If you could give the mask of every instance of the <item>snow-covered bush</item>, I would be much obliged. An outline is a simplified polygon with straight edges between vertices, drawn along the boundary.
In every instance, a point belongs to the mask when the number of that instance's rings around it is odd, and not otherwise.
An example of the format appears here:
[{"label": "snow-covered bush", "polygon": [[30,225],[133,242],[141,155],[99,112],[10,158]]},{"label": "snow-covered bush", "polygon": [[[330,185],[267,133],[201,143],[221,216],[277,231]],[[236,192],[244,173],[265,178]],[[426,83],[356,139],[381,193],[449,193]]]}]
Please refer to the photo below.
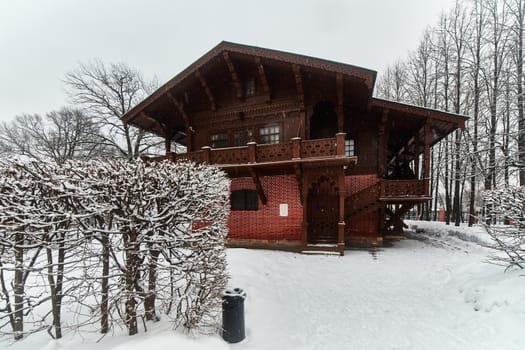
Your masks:
[{"label": "snow-covered bush", "polygon": [[[486,207],[485,228],[495,243],[494,248],[499,251],[490,258],[492,262],[503,265],[509,268],[514,267],[525,268],[525,187],[508,187],[485,192],[484,197]],[[505,218],[509,225],[497,225],[491,224],[501,218]]]},{"label": "snow-covered bush", "polygon": [[68,162],[59,167],[51,164],[0,164],[0,250],[0,332],[14,332],[16,339],[28,332],[28,323],[34,331],[45,327],[52,336],[60,338],[62,305],[75,316],[66,326],[77,327],[100,322],[100,330],[104,333],[116,325],[125,325],[131,334],[138,332],[138,317],[151,321],[165,313],[176,325],[191,329],[216,324],[223,290],[226,284],[224,241],[227,231],[229,181],[221,171],[212,167],[185,162],[176,163],[110,162]]}]

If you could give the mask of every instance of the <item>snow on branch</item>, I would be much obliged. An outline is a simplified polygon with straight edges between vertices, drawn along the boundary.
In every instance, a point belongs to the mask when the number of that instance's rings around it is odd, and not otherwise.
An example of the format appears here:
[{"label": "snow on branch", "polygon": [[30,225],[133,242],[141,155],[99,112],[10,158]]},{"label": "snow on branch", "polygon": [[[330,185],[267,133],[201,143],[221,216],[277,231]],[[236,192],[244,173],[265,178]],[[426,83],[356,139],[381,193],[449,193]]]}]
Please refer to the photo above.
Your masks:
[{"label": "snow on branch", "polygon": [[[11,334],[18,340],[26,334],[44,329],[54,338],[61,338],[63,328],[80,329],[88,325],[98,324],[103,334],[115,327],[126,327],[130,335],[138,332],[140,324],[157,320],[164,315],[173,321],[174,326],[192,330],[217,327],[222,295],[227,281],[224,241],[227,234],[227,220],[229,212],[229,181],[223,172],[213,167],[186,162],[143,163],[90,161],[86,162],[66,162],[61,165],[46,163],[1,163],[0,182],[0,334]],[[74,313],[73,321],[63,324],[61,315],[66,311]]]},{"label": "snow on branch", "polygon": [[[499,252],[491,257],[491,261],[495,263],[504,265],[508,268],[517,267],[521,269],[525,269],[525,187],[510,187],[493,190],[485,192],[484,196],[486,208],[485,227],[487,231],[496,243],[495,248]],[[510,225],[497,225],[493,224],[500,218],[504,218]]]}]

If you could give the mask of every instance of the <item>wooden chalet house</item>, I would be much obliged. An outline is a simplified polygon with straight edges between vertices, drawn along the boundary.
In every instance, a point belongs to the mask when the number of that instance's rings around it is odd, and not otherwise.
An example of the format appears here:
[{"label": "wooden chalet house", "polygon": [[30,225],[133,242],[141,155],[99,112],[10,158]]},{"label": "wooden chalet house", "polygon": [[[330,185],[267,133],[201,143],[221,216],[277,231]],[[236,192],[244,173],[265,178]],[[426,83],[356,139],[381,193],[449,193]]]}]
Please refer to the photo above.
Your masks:
[{"label": "wooden chalet house", "polygon": [[[259,246],[303,250],[328,250],[342,253],[347,245],[380,245],[385,234],[402,231],[402,216],[415,205],[429,200],[430,147],[456,129],[464,127],[466,117],[372,97],[377,72],[355,66],[284,52],[226,42],[221,42],[125,115],[122,121],[164,137],[166,141],[166,155],[155,159],[188,159],[217,165],[231,177],[231,209],[228,241],[233,246]],[[172,140],[185,145],[188,152],[178,154],[171,152]]]}]

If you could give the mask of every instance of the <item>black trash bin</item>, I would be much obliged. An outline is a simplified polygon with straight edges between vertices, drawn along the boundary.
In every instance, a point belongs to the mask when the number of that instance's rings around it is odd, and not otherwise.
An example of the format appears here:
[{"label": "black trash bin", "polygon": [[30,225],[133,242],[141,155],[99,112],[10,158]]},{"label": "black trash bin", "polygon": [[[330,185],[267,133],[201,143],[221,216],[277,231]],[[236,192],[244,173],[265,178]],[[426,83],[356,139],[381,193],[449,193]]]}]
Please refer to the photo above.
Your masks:
[{"label": "black trash bin", "polygon": [[227,289],[223,295],[223,317],[222,336],[225,341],[229,343],[236,343],[242,341],[245,337],[244,307],[244,301],[246,297],[246,293],[240,288],[235,288],[233,289]]}]

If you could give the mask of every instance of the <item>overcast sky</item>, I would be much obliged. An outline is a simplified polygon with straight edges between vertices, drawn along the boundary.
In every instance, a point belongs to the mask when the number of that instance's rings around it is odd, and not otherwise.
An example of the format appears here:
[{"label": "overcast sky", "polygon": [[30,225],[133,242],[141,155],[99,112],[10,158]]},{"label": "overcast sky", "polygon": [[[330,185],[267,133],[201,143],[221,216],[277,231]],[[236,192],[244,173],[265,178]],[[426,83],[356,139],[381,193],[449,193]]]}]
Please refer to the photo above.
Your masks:
[{"label": "overcast sky", "polygon": [[164,83],[223,40],[304,54],[360,66],[381,72],[386,66],[416,47],[425,27],[435,24],[441,12],[452,7],[453,0],[238,0],[234,1],[224,0],[146,0],[0,0],[0,120],[8,120],[19,113],[45,113],[68,104],[61,80],[66,72],[76,67],[79,63],[98,58],[106,62],[124,62],[141,70],[146,78],[156,75],[160,83]]}]

